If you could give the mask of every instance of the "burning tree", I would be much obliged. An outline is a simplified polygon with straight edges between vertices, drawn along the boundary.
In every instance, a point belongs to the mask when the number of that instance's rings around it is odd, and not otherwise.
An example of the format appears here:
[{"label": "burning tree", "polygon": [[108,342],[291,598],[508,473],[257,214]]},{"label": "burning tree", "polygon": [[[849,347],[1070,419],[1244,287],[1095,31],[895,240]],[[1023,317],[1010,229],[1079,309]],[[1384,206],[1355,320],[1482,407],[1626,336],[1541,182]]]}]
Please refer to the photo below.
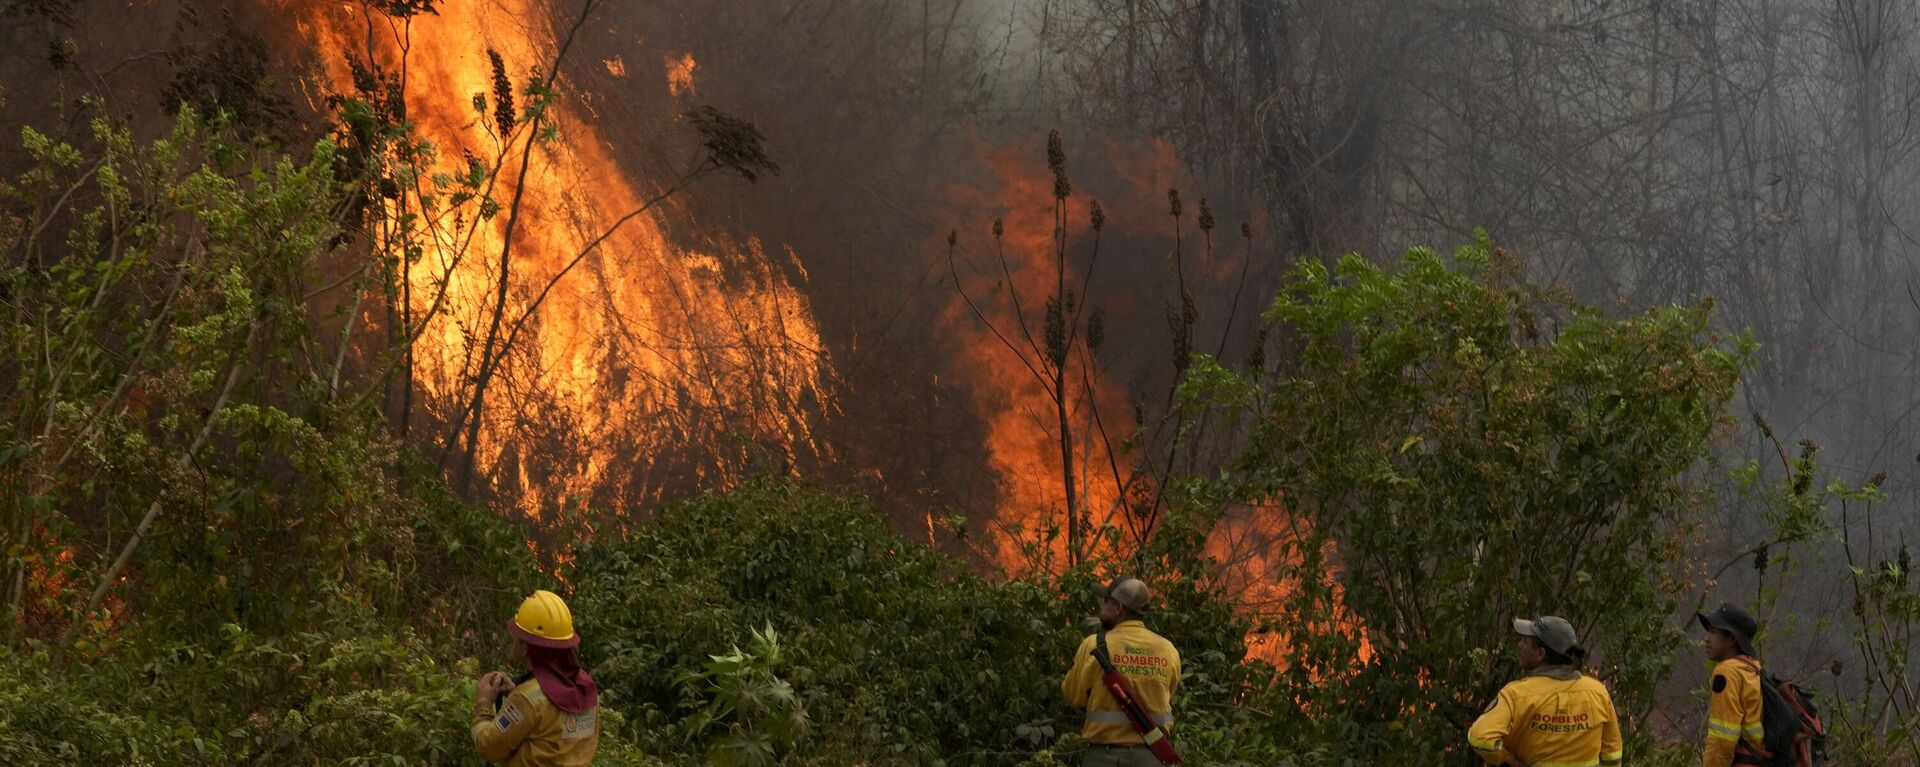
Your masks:
[{"label": "burning tree", "polygon": [[[1014,356],[1041,387],[1054,414],[1060,451],[1060,487],[1064,496],[1069,565],[1078,565],[1085,554],[1085,495],[1073,482],[1073,413],[1092,396],[1092,360],[1105,336],[1098,309],[1087,310],[1085,278],[1077,288],[1068,287],[1068,198],[1073,192],[1059,130],[1046,135],[1046,168],[1054,177],[1050,250],[1053,282],[1045,302],[1040,334],[1035,332],[1006,258],[1006,223],[1000,219],[993,220],[993,249],[1014,313],[1011,331],[1002,331],[974,301],[960,281],[960,267],[954,263],[954,248],[959,245],[956,233],[947,234],[947,270],[972,314]],[[1100,233],[1107,221],[1097,199],[1091,207],[1091,223],[1094,234],[1094,262],[1100,258]]]},{"label": "burning tree", "polygon": [[[473,100],[410,86],[407,72],[436,71],[466,39],[413,39],[413,17],[431,2],[362,7],[391,28],[398,47],[332,48],[344,87],[330,101],[336,128],[297,160],[229,110],[208,116],[177,102],[171,133],[147,144],[99,98],[80,103],[88,137],[53,136],[25,128],[27,168],[0,184],[1,333],[27,343],[0,370],[16,379],[0,451],[0,485],[14,491],[0,514],[0,546],[9,550],[4,589],[13,640],[58,635],[65,646],[98,639],[124,600],[173,583],[176,565],[207,554],[193,545],[184,559],[148,550],[202,521],[223,536],[262,522],[249,516],[298,487],[329,508],[279,528],[285,536],[421,479],[404,457],[418,388],[434,425],[445,428],[441,464],[491,470],[481,437],[537,455],[537,430],[491,433],[481,427],[529,420],[487,415],[502,398],[524,411],[566,410],[538,396],[556,381],[596,392],[640,366],[667,372],[658,380],[620,383],[633,396],[594,414],[564,413],[551,421],[637,428],[662,411],[698,421],[653,438],[713,441],[732,431],[798,441],[822,359],[803,297],[777,296],[765,306],[728,307],[725,298],[782,292],[777,268],[757,246],[742,252],[741,288],[706,273],[726,266],[689,259],[660,268],[618,269],[673,248],[657,219],[664,203],[700,180],[726,173],[752,179],[778,171],[754,125],[706,107],[683,113],[694,159],[649,194],[603,181],[598,188],[623,214],[605,221],[565,202],[550,174],[579,174],[584,166],[558,133],[557,74],[567,41],[529,78],[515,77],[506,62],[535,56],[535,42],[487,52]],[[662,312],[648,328],[685,329],[689,336],[605,342],[601,350],[646,349],[669,359],[593,367],[558,327],[600,308],[618,325],[652,307],[620,275],[649,276],[648,288],[682,298],[683,316]],[[661,474],[609,472],[618,457],[587,456],[584,468],[553,480],[524,469],[500,482],[509,503],[584,475],[659,490]],[[259,88],[259,40],[211,61],[242,60],[226,74]],[[490,153],[444,129],[449,103],[494,145]],[[251,582],[221,585],[244,596],[279,569],[261,563]],[[340,8],[315,9],[315,34],[326,36]],[[569,292],[568,276],[589,271],[600,289]],[[765,337],[766,349],[728,342],[734,332]],[[114,503],[100,504],[102,476],[116,477]],[[344,461],[331,451],[335,438],[365,455]],[[594,257],[617,248],[622,264],[602,269]],[[433,19],[476,24],[472,8]],[[370,412],[393,420],[393,434],[365,421]],[[565,34],[578,29],[598,5],[588,1]],[[302,483],[324,478],[334,486],[323,493]],[[367,475],[339,481],[342,469]]]},{"label": "burning tree", "polygon": [[[621,169],[596,125],[568,102],[567,62],[584,25],[606,6],[590,0],[556,24],[544,4],[531,2],[433,7],[429,4],[298,4],[294,10],[318,52],[339,118],[347,182],[357,190],[346,235],[365,256],[361,264],[328,265],[342,273],[336,370],[356,364],[386,384],[386,408],[401,434],[428,429],[438,464],[464,493],[498,498],[535,514],[638,503],[700,483],[738,478],[764,455],[790,466],[819,454],[810,427],[826,411],[828,362],[795,258],[759,244],[701,235],[684,194],[697,183],[726,174],[752,181],[779,172],[754,125],[712,109],[679,103],[663,133],[693,156],[650,178]],[[553,36],[498,34],[492,30],[550,28]],[[389,34],[363,35],[369,24]]]},{"label": "burning tree", "polygon": [[1080,565],[1090,553],[1088,499],[1091,470],[1076,471],[1076,463],[1091,464],[1091,444],[1076,445],[1077,426],[1084,442],[1088,432],[1097,434],[1114,481],[1112,499],[1116,507],[1126,499],[1129,481],[1122,478],[1114,444],[1101,417],[1096,388],[1099,352],[1106,338],[1102,311],[1090,307],[1087,289],[1099,259],[1100,237],[1105,225],[1105,214],[1098,200],[1089,203],[1088,220],[1093,233],[1092,255],[1081,275],[1073,275],[1069,263],[1069,199],[1073,189],[1066,171],[1066,155],[1057,129],[1048,135],[1046,160],[1052,178],[1051,229],[1045,252],[1052,278],[1037,318],[1030,310],[1007,257],[1005,221],[996,217],[992,231],[994,264],[1000,274],[994,290],[1005,288],[1008,304],[998,323],[973,297],[962,280],[955,255],[958,244],[957,231],[947,237],[949,274],[970,314],[1013,356],[1041,389],[1049,412],[1052,441],[1057,445],[1068,567]]},{"label": "burning tree", "polygon": [[[1240,225],[1245,252],[1230,262],[1216,262],[1215,211],[1204,197],[1195,206],[1170,187],[1160,199],[1145,179],[1185,173],[1163,146],[1143,174],[1135,168],[1116,220],[1099,199],[1090,201],[1081,220],[1070,211],[1073,192],[1060,133],[1048,135],[1044,177],[1002,151],[992,161],[1005,184],[996,202],[1007,209],[1007,218],[994,218],[989,255],[984,266],[968,270],[957,231],[947,238],[946,266],[958,294],[949,319],[960,332],[969,363],[987,372],[974,374],[975,404],[986,423],[989,461],[1001,476],[996,520],[1012,540],[1038,531],[1043,537],[1064,532],[1064,549],[1021,545],[1029,559],[1062,556],[1066,566],[1139,558],[1164,520],[1169,479],[1202,470],[1226,454],[1206,435],[1209,413],[1174,396],[1200,348],[1223,355],[1235,333],[1239,305],[1254,257],[1252,227]],[[1164,342],[1139,343],[1156,329],[1128,327],[1124,311],[1115,322],[1093,298],[1097,278],[1111,294],[1166,292]],[[1139,381],[1116,381],[1116,361],[1132,356],[1149,374]],[[1018,526],[1048,508],[1063,522],[1035,532]],[[1221,311],[1207,328],[1201,322],[1202,291],[1212,292]],[[1111,224],[1130,237],[1108,244]],[[1003,544],[995,560],[1004,565],[1014,561]],[[1083,220],[1086,234],[1074,241],[1074,221]],[[1217,328],[1217,343],[1195,337]],[[1201,248],[1193,248],[1190,226],[1198,229]],[[1033,200],[1044,195],[1046,222]],[[1164,261],[1140,258],[1153,249]],[[1137,272],[1131,286],[1126,284],[1129,268]]]}]

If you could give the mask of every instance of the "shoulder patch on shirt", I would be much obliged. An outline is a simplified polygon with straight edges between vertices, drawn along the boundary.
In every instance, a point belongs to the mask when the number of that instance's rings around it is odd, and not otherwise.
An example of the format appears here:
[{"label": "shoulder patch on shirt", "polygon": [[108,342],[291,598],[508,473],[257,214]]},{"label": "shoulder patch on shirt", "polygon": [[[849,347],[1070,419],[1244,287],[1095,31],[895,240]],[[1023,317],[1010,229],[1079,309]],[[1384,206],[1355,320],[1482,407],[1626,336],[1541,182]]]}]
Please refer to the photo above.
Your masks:
[{"label": "shoulder patch on shirt", "polygon": [[524,716],[513,703],[509,702],[503,708],[495,723],[498,729],[504,733],[524,720]]},{"label": "shoulder patch on shirt", "polygon": [[1716,674],[1713,679],[1712,684],[1712,689],[1714,693],[1719,693],[1725,690],[1728,681],[1724,675]]},{"label": "shoulder patch on shirt", "polygon": [[597,706],[578,713],[563,712],[562,723],[562,740],[584,739],[597,733]]}]

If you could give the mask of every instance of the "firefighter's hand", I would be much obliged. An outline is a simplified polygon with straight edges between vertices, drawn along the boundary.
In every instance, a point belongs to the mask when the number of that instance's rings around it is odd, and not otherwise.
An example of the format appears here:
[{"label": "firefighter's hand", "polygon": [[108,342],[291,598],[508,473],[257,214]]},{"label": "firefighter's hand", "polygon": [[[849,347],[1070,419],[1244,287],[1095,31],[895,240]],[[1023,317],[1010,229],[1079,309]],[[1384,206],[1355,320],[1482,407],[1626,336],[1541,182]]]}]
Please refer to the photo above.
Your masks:
[{"label": "firefighter's hand", "polygon": [[512,678],[503,672],[493,671],[480,676],[476,692],[476,704],[490,705],[498,698],[500,694],[511,690],[514,686]]}]

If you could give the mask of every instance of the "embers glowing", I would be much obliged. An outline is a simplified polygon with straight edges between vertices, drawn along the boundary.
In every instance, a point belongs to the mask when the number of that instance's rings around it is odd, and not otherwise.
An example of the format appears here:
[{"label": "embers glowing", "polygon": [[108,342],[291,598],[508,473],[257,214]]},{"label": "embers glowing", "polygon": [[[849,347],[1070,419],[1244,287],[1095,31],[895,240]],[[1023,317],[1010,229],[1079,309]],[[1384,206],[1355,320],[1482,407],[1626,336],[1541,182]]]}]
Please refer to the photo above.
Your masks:
[{"label": "embers glowing", "polygon": [[667,78],[670,93],[676,97],[687,97],[695,94],[695,69],[699,66],[691,53],[682,53],[675,55],[668,55],[665,59]]}]

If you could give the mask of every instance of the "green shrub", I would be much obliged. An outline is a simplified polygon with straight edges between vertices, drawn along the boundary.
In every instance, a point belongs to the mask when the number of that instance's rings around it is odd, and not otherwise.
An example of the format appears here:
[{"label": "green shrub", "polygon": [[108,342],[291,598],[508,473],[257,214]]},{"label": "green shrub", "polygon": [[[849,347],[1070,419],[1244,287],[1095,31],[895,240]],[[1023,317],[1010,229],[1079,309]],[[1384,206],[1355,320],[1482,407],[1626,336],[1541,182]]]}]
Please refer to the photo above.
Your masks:
[{"label": "green shrub", "polygon": [[693,741],[709,740],[711,744],[706,750],[709,762],[722,767],[757,767],[776,764],[803,739],[810,724],[804,703],[791,684],[776,673],[784,663],[777,632],[769,627],[754,631],[746,651],[734,647],[728,653],[713,656],[702,671],[682,676],[678,682],[691,697],[711,697],[709,704],[685,722],[686,736]]},{"label": "green shrub", "polygon": [[453,764],[470,751],[464,725],[472,694],[472,662],[450,665],[434,661],[431,647],[409,631],[359,636],[298,635],[266,640],[229,624],[224,643],[179,644],[155,651],[143,664],[125,656],[97,659],[82,673],[54,674],[45,654],[0,656],[0,761],[10,765],[62,764],[243,765]]},{"label": "green shrub", "polygon": [[705,496],[672,508],[625,541],[588,544],[577,557],[575,613],[601,683],[641,710],[631,715],[655,725],[678,723],[706,704],[673,681],[704,669],[708,655],[746,638],[746,627],[768,625],[781,633],[789,662],[787,677],[810,701],[819,749],[910,762],[1014,748],[1014,729],[1037,721],[1064,730],[1064,711],[1056,685],[1078,636],[1050,591],[1022,581],[995,586],[968,572],[961,563],[894,536],[867,505],[784,484],[756,484],[734,494]]},{"label": "green shrub", "polygon": [[[1272,576],[1294,586],[1280,626],[1290,668],[1246,707],[1275,712],[1270,728],[1293,737],[1296,754],[1326,748],[1330,764],[1426,762],[1465,750],[1461,733],[1514,672],[1510,618],[1543,614],[1566,615],[1584,634],[1624,716],[1644,712],[1682,637],[1666,620],[1677,608],[1684,535],[1708,496],[1693,472],[1703,462],[1746,355],[1745,343],[1723,344],[1707,333],[1710,306],[1660,308],[1620,321],[1569,303],[1521,281],[1518,266],[1483,237],[1446,258],[1418,248],[1392,271],[1350,255],[1331,268],[1310,260],[1291,273],[1266,315],[1270,337],[1286,340],[1276,368],[1238,371],[1202,358],[1182,396],[1219,408],[1247,426],[1245,450],[1224,478],[1188,483],[1182,513],[1201,520],[1236,503],[1278,501],[1287,522],[1270,546],[1284,566]],[[1637,759],[1649,746],[1642,736],[1628,750]]]},{"label": "green shrub", "polygon": [[[1058,688],[1074,649],[1092,624],[1091,575],[990,582],[969,571],[962,562],[891,534],[879,512],[862,502],[786,483],[766,483],[681,503],[621,541],[596,542],[582,548],[574,569],[575,614],[598,680],[625,702],[655,754],[675,747],[665,739],[709,704],[674,681],[705,670],[710,655],[748,638],[748,627],[766,625],[780,632],[787,679],[805,700],[814,723],[800,763],[1004,763],[1077,737],[1081,715],[1065,705]],[[1239,659],[1208,648],[1239,646],[1240,625],[1224,609],[1170,583],[1154,621],[1195,659],[1187,666],[1225,677]],[[1185,633],[1188,626],[1214,628],[1212,637]]]},{"label": "green shrub", "polygon": [[25,657],[0,651],[0,763],[21,767],[86,764],[139,766],[218,762],[221,743],[204,738],[178,721],[179,709],[141,712],[138,708],[110,706],[122,700],[88,686],[64,683],[47,671],[45,654]]}]

